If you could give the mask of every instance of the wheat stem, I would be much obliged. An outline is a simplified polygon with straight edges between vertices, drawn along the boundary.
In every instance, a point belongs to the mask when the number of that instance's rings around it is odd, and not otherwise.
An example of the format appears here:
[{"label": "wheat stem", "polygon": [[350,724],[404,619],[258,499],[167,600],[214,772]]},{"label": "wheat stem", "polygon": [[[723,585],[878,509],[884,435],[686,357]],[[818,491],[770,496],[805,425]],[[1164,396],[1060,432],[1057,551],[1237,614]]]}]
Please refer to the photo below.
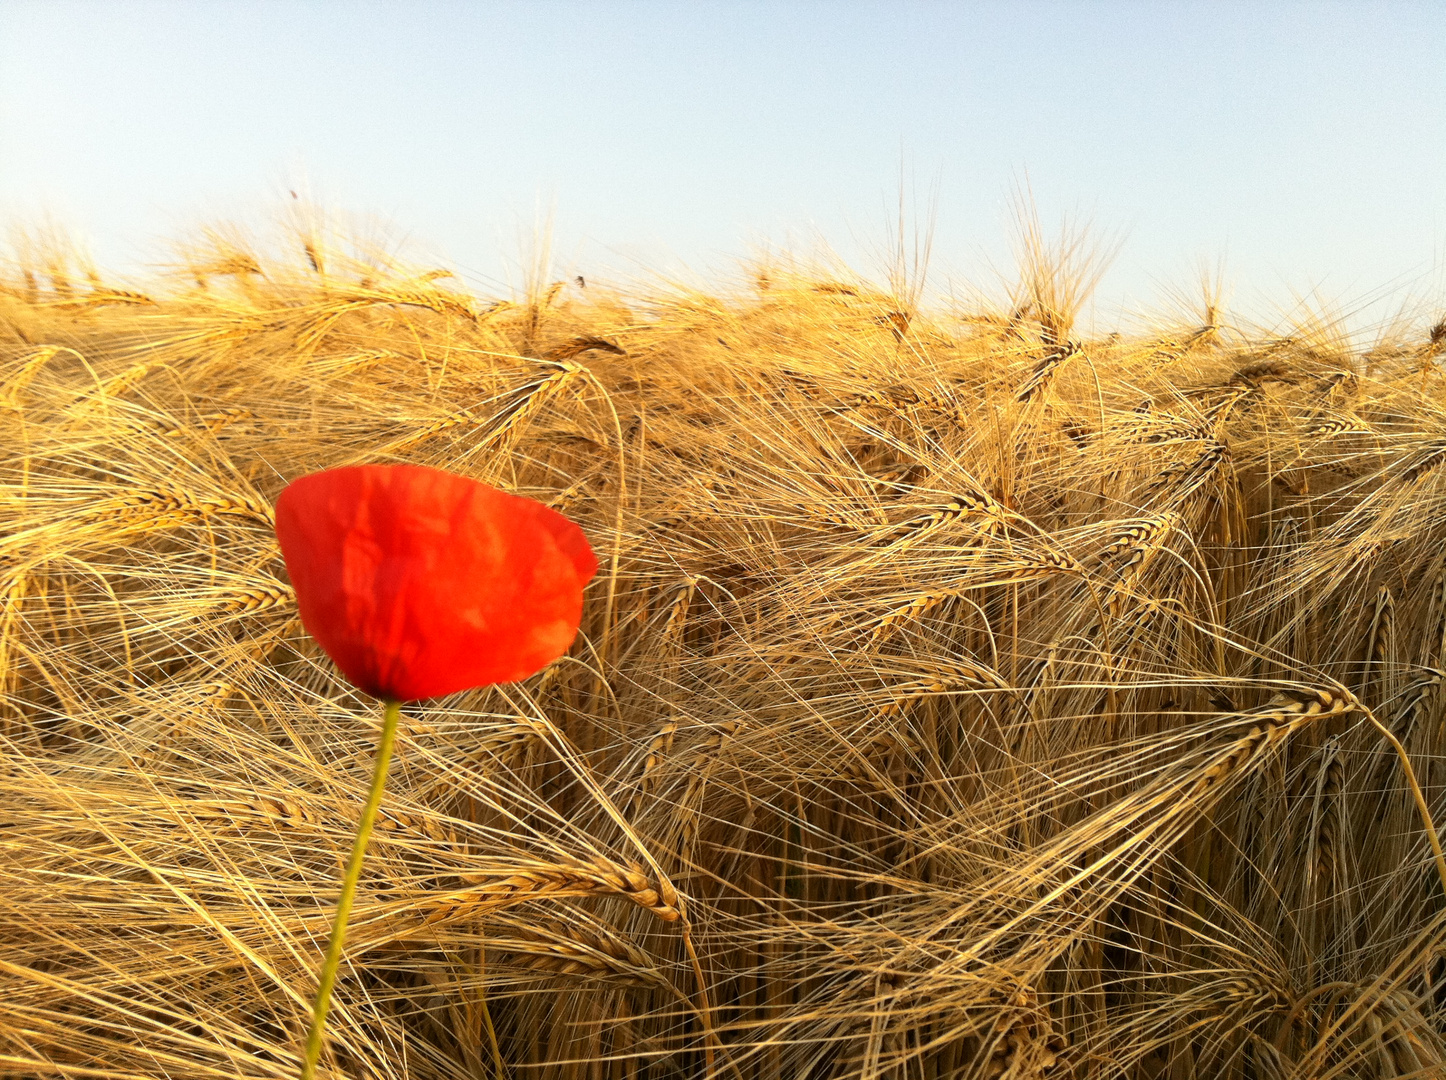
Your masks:
[{"label": "wheat stem", "polygon": [[[497,1080],[506,1080],[507,1075],[496,1030],[490,1014],[487,998],[487,987],[484,979],[478,992],[481,1018],[487,1034]],[[478,947],[478,974],[482,977],[485,973],[485,947]]]},{"label": "wheat stem", "polygon": [[301,1080],[313,1080],[324,1042],[324,1026],[340,963],[347,922],[353,905],[365,853],[382,796],[400,716],[400,702],[388,700],[385,704],[382,731],[377,750],[372,781],[345,871],[342,888],[328,943],[310,1023]]},{"label": "wheat stem", "polygon": [[1436,868],[1444,891],[1446,891],[1446,857],[1432,819],[1428,803],[1420,786],[1408,754],[1399,739],[1368,709],[1362,709],[1364,715],[1392,746],[1400,761],[1433,853]]}]

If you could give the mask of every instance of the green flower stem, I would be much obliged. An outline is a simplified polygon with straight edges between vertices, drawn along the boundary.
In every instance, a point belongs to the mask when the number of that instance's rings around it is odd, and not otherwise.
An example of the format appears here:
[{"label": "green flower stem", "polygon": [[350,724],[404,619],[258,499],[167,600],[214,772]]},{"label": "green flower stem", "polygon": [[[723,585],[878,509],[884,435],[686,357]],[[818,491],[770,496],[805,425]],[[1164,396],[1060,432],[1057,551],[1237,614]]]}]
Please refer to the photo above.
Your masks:
[{"label": "green flower stem", "polygon": [[372,781],[345,871],[342,888],[328,943],[310,1023],[301,1080],[313,1080],[323,1045],[325,1022],[341,959],[347,923],[353,905],[365,854],[383,792],[400,715],[400,702],[386,701],[381,736],[377,750]]}]

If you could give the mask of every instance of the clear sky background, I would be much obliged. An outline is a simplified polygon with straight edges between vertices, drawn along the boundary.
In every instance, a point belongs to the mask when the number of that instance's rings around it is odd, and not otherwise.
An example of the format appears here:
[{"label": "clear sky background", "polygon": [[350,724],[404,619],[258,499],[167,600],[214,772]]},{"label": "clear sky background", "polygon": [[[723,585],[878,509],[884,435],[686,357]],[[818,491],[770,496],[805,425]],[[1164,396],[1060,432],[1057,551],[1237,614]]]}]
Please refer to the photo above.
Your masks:
[{"label": "clear sky background", "polygon": [[994,286],[1010,265],[1011,195],[1027,179],[1047,231],[1069,215],[1123,241],[1100,291],[1101,313],[1158,303],[1163,287],[1193,281],[1199,259],[1222,260],[1238,306],[1262,312],[1303,295],[1375,319],[1404,295],[1446,306],[1446,2],[1326,2],[824,3],[300,2],[0,0],[0,217],[30,223],[48,214],[87,238],[102,265],[125,274],[166,259],[166,242],[214,219],[261,220],[298,188],[333,210],[381,217],[426,252],[451,260],[483,292],[506,291],[539,209],[553,213],[556,270],[616,279],[650,269],[726,277],[755,246],[827,242],[862,273],[877,274],[902,187],[917,222],[934,221],[932,284]]}]

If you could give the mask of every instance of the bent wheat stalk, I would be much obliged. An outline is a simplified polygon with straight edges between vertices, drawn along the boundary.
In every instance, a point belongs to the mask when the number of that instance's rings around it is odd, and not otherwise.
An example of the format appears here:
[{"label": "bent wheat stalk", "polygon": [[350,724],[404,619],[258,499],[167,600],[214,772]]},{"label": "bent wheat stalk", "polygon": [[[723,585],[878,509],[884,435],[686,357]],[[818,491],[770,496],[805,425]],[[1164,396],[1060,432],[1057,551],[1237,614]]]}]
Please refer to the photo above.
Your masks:
[{"label": "bent wheat stalk", "polygon": [[1439,835],[1435,827],[1427,800],[1419,782],[1407,751],[1395,734],[1367,708],[1358,704],[1358,708],[1366,718],[1391,745],[1400,762],[1425,833],[1431,847],[1438,876],[1442,884],[1443,894],[1446,894],[1446,854],[1443,850]]}]

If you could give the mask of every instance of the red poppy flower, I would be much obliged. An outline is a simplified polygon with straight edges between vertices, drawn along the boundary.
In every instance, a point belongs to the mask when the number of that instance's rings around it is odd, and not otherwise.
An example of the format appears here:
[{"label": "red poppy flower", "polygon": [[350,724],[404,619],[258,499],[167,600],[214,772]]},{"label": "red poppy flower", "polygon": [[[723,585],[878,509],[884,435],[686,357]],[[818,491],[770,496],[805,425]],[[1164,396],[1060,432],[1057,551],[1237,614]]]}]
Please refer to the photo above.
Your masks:
[{"label": "red poppy flower", "polygon": [[564,653],[575,637],[580,620],[583,589],[598,567],[582,530],[562,515],[539,503],[442,470],[408,465],[337,468],[304,476],[283,489],[276,506],[276,533],[296,595],[302,623],[355,686],[381,699],[409,701],[528,677]]}]

